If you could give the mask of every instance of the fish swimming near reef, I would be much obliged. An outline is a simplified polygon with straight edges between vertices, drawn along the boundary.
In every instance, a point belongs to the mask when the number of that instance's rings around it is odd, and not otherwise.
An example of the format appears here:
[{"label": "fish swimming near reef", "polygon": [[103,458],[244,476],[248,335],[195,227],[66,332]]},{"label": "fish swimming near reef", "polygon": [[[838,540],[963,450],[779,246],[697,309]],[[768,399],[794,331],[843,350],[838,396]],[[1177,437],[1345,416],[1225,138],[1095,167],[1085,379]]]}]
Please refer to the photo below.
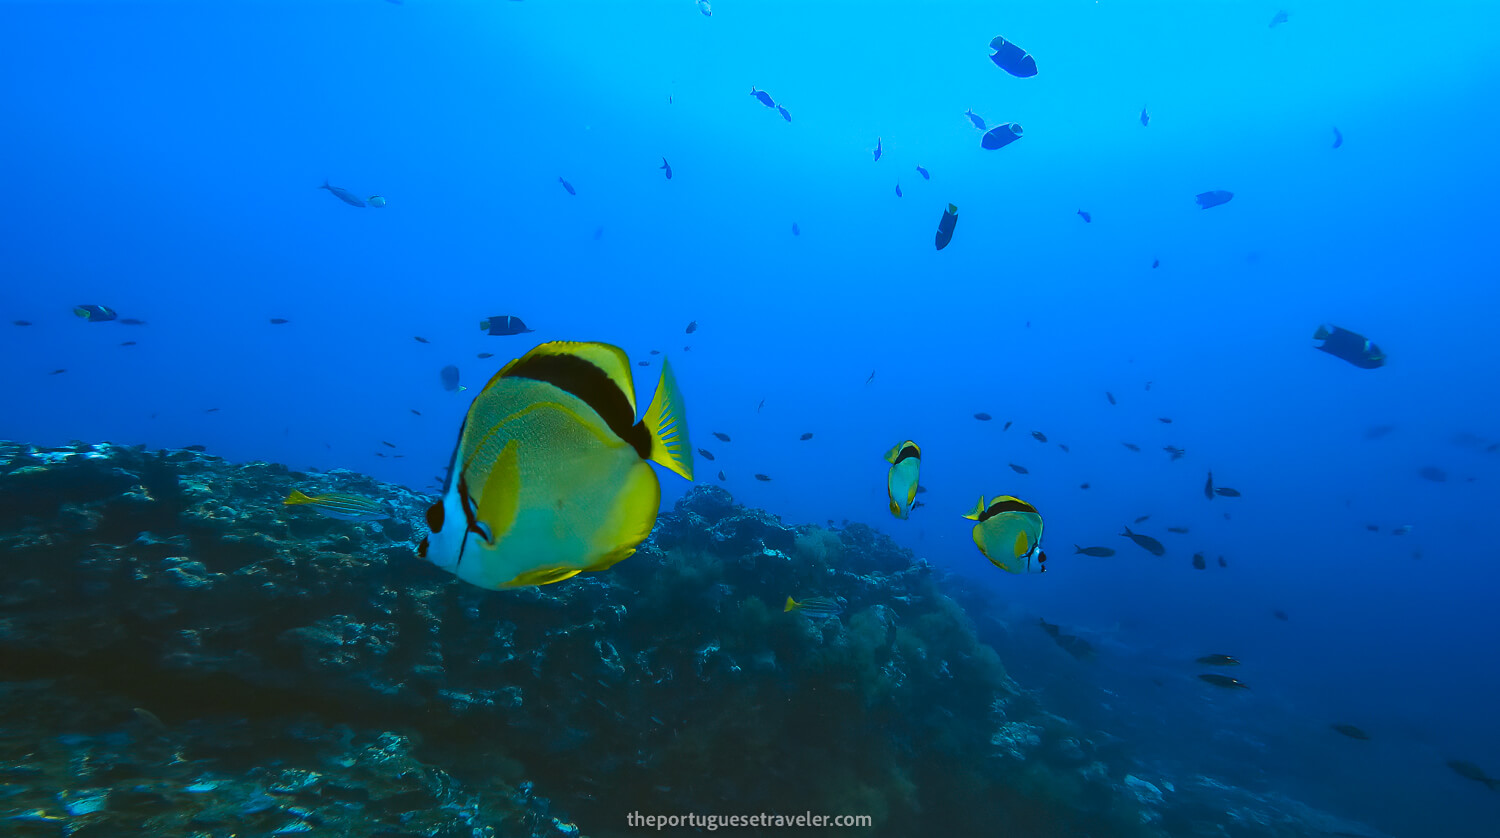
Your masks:
[{"label": "fish swimming near reef", "polygon": [[836,617],[842,612],[842,608],[837,599],[830,597],[810,597],[800,602],[788,595],[784,605],[784,613],[795,611],[813,619],[824,619]]},{"label": "fish swimming near reef", "polygon": [[632,555],[654,526],[660,503],[660,486],[653,462],[691,481],[693,466],[683,400],[667,361],[644,419],[637,422],[635,392],[628,356],[618,347],[601,343],[556,341],[542,344],[500,369],[476,396],[461,427],[442,498],[425,513],[429,534],[419,543],[418,556],[478,587],[496,589],[555,583],[586,571],[601,571]]},{"label": "fish swimming near reef", "polygon": [[1500,778],[1489,777],[1477,764],[1463,760],[1450,760],[1445,764],[1461,777],[1485,784],[1491,791],[1500,790]]},{"label": "fish swimming near reef", "polygon": [[915,443],[907,439],[885,453],[885,461],[892,464],[885,476],[885,496],[891,504],[891,514],[899,519],[909,518],[916,500],[916,494],[922,489],[916,484],[922,464],[922,450]]},{"label": "fish swimming near reef", "polygon": [[977,522],[972,531],[972,538],[980,551],[993,565],[1011,573],[1046,572],[1046,553],[1039,548],[1043,530],[1043,519],[1034,506],[1016,497],[1006,495],[997,497],[987,505],[982,495],[974,508],[963,517]]},{"label": "fish swimming near reef", "polygon": [[354,521],[370,521],[386,519],[390,516],[381,502],[362,496],[346,493],[335,492],[309,496],[299,490],[293,490],[283,502],[283,506],[305,506],[331,518]]}]

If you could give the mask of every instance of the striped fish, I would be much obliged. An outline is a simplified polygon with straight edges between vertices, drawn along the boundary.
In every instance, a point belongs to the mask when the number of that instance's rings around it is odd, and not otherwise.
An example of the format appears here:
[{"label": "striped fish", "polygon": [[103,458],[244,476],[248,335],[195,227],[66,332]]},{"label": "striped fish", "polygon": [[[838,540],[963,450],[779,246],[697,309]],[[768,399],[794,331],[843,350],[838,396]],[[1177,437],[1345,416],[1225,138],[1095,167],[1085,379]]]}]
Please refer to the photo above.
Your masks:
[{"label": "striped fish", "polygon": [[829,597],[811,597],[803,601],[799,602],[788,596],[785,603],[784,612],[797,611],[810,618],[821,619],[836,617],[841,613],[842,607],[836,599]]},{"label": "striped fish", "polygon": [[353,494],[335,492],[309,496],[298,490],[294,490],[283,502],[285,506],[294,506],[305,505],[328,517],[342,520],[359,521],[372,521],[390,518],[381,502]]}]

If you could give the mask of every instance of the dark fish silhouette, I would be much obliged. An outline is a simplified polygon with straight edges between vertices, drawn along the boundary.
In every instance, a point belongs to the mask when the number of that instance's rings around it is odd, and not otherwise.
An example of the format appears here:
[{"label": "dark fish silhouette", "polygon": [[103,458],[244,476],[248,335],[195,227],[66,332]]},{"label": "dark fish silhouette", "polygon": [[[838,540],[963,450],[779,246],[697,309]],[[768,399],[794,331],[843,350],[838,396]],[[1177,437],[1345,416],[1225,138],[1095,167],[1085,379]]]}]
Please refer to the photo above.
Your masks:
[{"label": "dark fish silhouette", "polygon": [[720,470],[717,476],[719,481],[724,481],[727,479],[724,471]]},{"label": "dark fish silhouette", "polygon": [[1146,515],[1140,516],[1134,519],[1133,523],[1138,524],[1143,523],[1149,519],[1152,516],[1148,514]]},{"label": "dark fish silhouette", "polygon": [[1121,444],[1128,449],[1135,452],[1140,452],[1141,450],[1139,446],[1135,444],[1127,442],[1122,442]]},{"label": "dark fish silhouette", "polygon": [[1080,216],[1085,223],[1091,223],[1091,214],[1086,211],[1079,209],[1076,214]]},{"label": "dark fish silhouette", "polygon": [[789,123],[793,121],[788,110],[782,106],[778,104],[777,109],[784,120]]},{"label": "dark fish silhouette", "polygon": [[1025,467],[1012,463],[1008,465],[1012,470],[1019,474],[1027,474],[1030,472]]},{"label": "dark fish silhouette", "polygon": [[420,343],[427,344],[431,343],[426,338],[419,336],[414,336],[414,340]]},{"label": "dark fish silhouette", "polygon": [[482,352],[475,355],[479,359],[486,359],[494,357],[493,353],[486,352]]},{"label": "dark fish silhouette", "polygon": [[904,197],[899,183],[897,183],[895,189],[895,193],[897,198]]},{"label": "dark fish silhouette", "polygon": [[1209,470],[1204,490],[1205,497],[1210,500],[1213,500],[1215,496],[1213,483],[1212,472]]},{"label": "dark fish silhouette", "polygon": [[1333,127],[1334,137],[1334,141],[1331,148],[1338,149],[1343,143],[1343,135],[1337,127]]},{"label": "dark fish silhouette", "polygon": [[993,418],[989,414],[982,412],[973,414],[973,416],[976,420],[983,421],[989,421]]},{"label": "dark fish silhouette", "polygon": [[1196,663],[1205,665],[1222,666],[1236,666],[1240,665],[1240,661],[1230,655],[1218,654],[1211,654],[1197,658]]},{"label": "dark fish silhouette", "polygon": [[951,242],[956,224],[957,215],[958,211],[956,205],[950,203],[941,218],[935,240],[936,250],[942,250]]},{"label": "dark fish silhouette", "polygon": [[324,184],[320,187],[327,190],[342,201],[350,205],[357,207],[366,207],[365,201],[341,187],[331,186],[326,178]]},{"label": "dark fish silhouette", "polygon": [[1023,134],[1022,126],[1016,123],[1007,123],[998,126],[985,133],[981,141],[982,148],[989,150],[997,150],[1019,139]]},{"label": "dark fish silhouette", "polygon": [[1080,554],[1093,557],[1107,557],[1114,556],[1116,552],[1114,549],[1100,546],[1093,546],[1085,548],[1075,544],[1075,554]]},{"label": "dark fish silhouette", "polygon": [[800,236],[800,228],[797,222],[792,222],[792,232],[794,236]]},{"label": "dark fish silhouette", "polygon": [[1038,69],[1035,59],[1023,49],[1001,37],[996,36],[990,43],[990,48],[996,51],[990,58],[994,64],[1014,76],[1021,78],[1028,78],[1037,75]]},{"label": "dark fish silhouette", "polygon": [[685,330],[685,334],[690,334],[694,333],[697,329],[698,325],[696,321],[691,321],[687,326]]},{"label": "dark fish silhouette", "polygon": [[287,324],[289,321],[283,318],[272,318],[268,321],[274,325],[280,325]]},{"label": "dark fish silhouette", "polygon": [[985,122],[980,116],[976,114],[971,110],[966,110],[965,115],[974,127],[980,130],[985,130],[986,126]]},{"label": "dark fish silhouette", "polygon": [[570,195],[576,195],[576,190],[568,181],[559,176],[558,181]]},{"label": "dark fish silhouette", "polygon": [[1213,190],[1196,195],[1196,200],[1200,208],[1206,209],[1222,205],[1229,202],[1233,197],[1233,193],[1223,190]]},{"label": "dark fish silhouette", "polygon": [[1216,686],[1229,689],[1248,689],[1248,685],[1234,678],[1214,673],[1207,673],[1198,675],[1199,679]]},{"label": "dark fish silhouette", "polygon": [[1241,493],[1235,489],[1227,487],[1217,487],[1214,491],[1216,495],[1226,497],[1241,497]]},{"label": "dark fish silhouette", "polygon": [[1127,527],[1124,532],[1119,535],[1130,538],[1138,546],[1156,556],[1162,556],[1166,552],[1164,546],[1158,541],[1151,537],[1134,533]]},{"label": "dark fish silhouette", "polygon": [[1195,569],[1203,570],[1206,569],[1206,560],[1203,553],[1199,552],[1194,555],[1192,560],[1192,564]]},{"label": "dark fish silhouette", "polygon": [[1147,108],[1143,106],[1139,118],[1140,122],[1143,127],[1149,127],[1150,117]]},{"label": "dark fish silhouette", "polygon": [[1159,259],[1154,259],[1151,267],[1154,269],[1159,268],[1160,263]]},{"label": "dark fish silhouette", "polygon": [[715,458],[713,454],[707,450],[703,448],[698,448],[697,453],[705,459],[711,461],[713,461]]},{"label": "dark fish silhouette", "polygon": [[[720,432],[713,432],[713,436],[714,436],[721,441],[726,443],[731,442],[731,437],[727,434]],[[764,405],[764,400],[762,400],[761,404]]]},{"label": "dark fish silhouette", "polygon": [[770,95],[764,91],[759,90],[752,86],[751,95],[768,108],[775,108],[776,104]]},{"label": "dark fish silhouette", "polygon": [[1039,431],[1031,431],[1031,436],[1040,442],[1045,443],[1048,441],[1046,435]]},{"label": "dark fish silhouette", "polygon": [[662,157],[663,163],[659,168],[664,171],[666,179],[672,179],[672,169],[666,158]]},{"label": "dark fish silhouette", "polygon": [[1442,469],[1432,466],[1428,466],[1420,469],[1418,473],[1423,478],[1435,482],[1445,482],[1447,479],[1447,475]]},{"label": "dark fish silhouette", "polygon": [[814,434],[810,432],[801,434],[800,439],[801,441],[805,441],[809,440],[813,438]]},{"label": "dark fish silhouette", "polygon": [[930,180],[930,176],[928,170],[918,164],[916,167],[917,172],[921,175],[924,180]]},{"label": "dark fish silhouette", "polygon": [[520,317],[506,315],[494,315],[479,321],[479,328],[492,336],[512,336],[535,331],[526,325]]},{"label": "dark fish silhouette", "polygon": [[753,476],[758,480],[764,482],[769,482],[772,478],[764,474],[757,473]]},{"label": "dark fish silhouette", "polygon": [[877,162],[882,155],[883,149],[882,139],[877,136],[877,145],[873,152],[873,160]]},{"label": "dark fish silhouette", "polygon": [[1117,405],[1116,399],[1110,391],[1106,391],[1106,395],[1107,399],[1111,405]]},{"label": "dark fish silhouette", "polygon": [[1339,733],[1350,738],[1367,742],[1370,738],[1366,732],[1356,726],[1345,724],[1331,724],[1330,728]]},{"label": "dark fish silhouette", "polygon": [[1313,338],[1324,342],[1314,348],[1335,356],[1363,369],[1375,369],[1384,365],[1386,357],[1377,345],[1362,335],[1336,326],[1324,324],[1316,329]]},{"label": "dark fish silhouette", "polygon": [[443,389],[450,392],[457,391],[459,387],[460,372],[458,367],[454,365],[447,365],[440,370],[440,381]]}]

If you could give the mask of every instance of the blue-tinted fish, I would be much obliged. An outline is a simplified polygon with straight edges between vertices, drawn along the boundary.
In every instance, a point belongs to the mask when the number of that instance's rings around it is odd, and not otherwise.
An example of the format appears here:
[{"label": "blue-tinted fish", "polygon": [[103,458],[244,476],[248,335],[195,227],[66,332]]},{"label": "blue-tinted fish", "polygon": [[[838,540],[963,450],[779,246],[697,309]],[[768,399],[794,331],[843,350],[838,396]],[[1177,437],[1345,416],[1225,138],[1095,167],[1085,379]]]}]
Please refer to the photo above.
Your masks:
[{"label": "blue-tinted fish", "polygon": [[982,496],[973,510],[962,517],[977,521],[972,531],[972,537],[980,552],[997,567],[1012,573],[1046,572],[1046,554],[1039,547],[1043,529],[1043,519],[1032,505],[1012,496],[998,496],[987,505]]},{"label": "blue-tinted fish", "polygon": [[447,365],[440,370],[440,380],[442,387],[445,391],[455,392],[467,389],[459,385],[460,376],[460,372],[457,366],[453,365]]},{"label": "blue-tinted fish", "polygon": [[1134,533],[1126,526],[1121,536],[1129,538],[1139,546],[1156,556],[1161,556],[1165,554],[1165,548],[1159,541],[1149,536]]},{"label": "blue-tinted fish", "polygon": [[370,196],[367,201],[369,207],[380,208],[387,206],[387,199],[382,196]]},{"label": "blue-tinted fish", "polygon": [[918,486],[921,452],[917,444],[910,440],[905,440],[886,453],[885,458],[891,466],[888,472],[888,490],[889,508],[894,517],[901,519],[907,519],[918,494]]},{"label": "blue-tinted fish", "polygon": [[79,305],[74,307],[73,311],[75,315],[90,322],[106,322],[118,319],[117,313],[108,307],[97,305]]},{"label": "blue-tinted fish", "polygon": [[1379,347],[1363,335],[1335,326],[1324,324],[1315,329],[1314,339],[1323,342],[1315,348],[1335,356],[1363,369],[1375,369],[1385,365],[1386,357]]},{"label": "blue-tinted fish", "polygon": [[1085,223],[1091,223],[1091,214],[1081,209],[1077,211],[1077,215],[1081,217]]},{"label": "blue-tinted fish", "polygon": [[752,87],[750,94],[768,108],[776,108],[777,106],[772,97],[766,92]]},{"label": "blue-tinted fish", "polygon": [[390,517],[382,503],[372,499],[352,494],[336,492],[309,496],[299,490],[293,490],[283,502],[284,506],[306,506],[328,517],[342,520],[359,521],[371,521],[385,519]]},{"label": "blue-tinted fish", "polygon": [[1075,554],[1080,554],[1092,557],[1109,557],[1114,556],[1116,552],[1114,549],[1100,546],[1093,546],[1085,548],[1075,544]]},{"label": "blue-tinted fish", "polygon": [[965,116],[969,119],[972,125],[979,130],[986,130],[986,124],[984,120],[970,109],[965,111]]},{"label": "blue-tinted fish", "polygon": [[1139,116],[1140,124],[1144,127],[1149,127],[1150,117],[1147,108],[1143,106]]},{"label": "blue-tinted fish", "polygon": [[1269,28],[1274,28],[1279,24],[1287,22],[1289,16],[1287,11],[1283,10],[1278,10],[1273,16],[1269,24],[1268,23]]},{"label": "blue-tinted fish", "polygon": [[918,165],[916,168],[917,172],[921,175],[924,180],[930,180],[930,175],[928,171],[923,166]]},{"label": "blue-tinted fish", "polygon": [[778,111],[784,120],[789,123],[793,121],[788,110],[779,104],[776,106]]},{"label": "blue-tinted fish", "polygon": [[950,203],[941,218],[935,241],[937,250],[942,250],[950,243],[956,226],[957,210],[956,205]]},{"label": "blue-tinted fish", "polygon": [[521,318],[507,315],[495,315],[479,321],[479,328],[493,336],[510,336],[535,331],[527,327]]},{"label": "blue-tinted fish", "polygon": [[665,174],[665,178],[669,180],[672,179],[673,174],[670,165],[667,160],[663,157],[663,164],[659,169],[663,170]]},{"label": "blue-tinted fish", "polygon": [[667,361],[644,419],[636,421],[636,399],[629,358],[621,349],[605,343],[545,342],[501,369],[475,398],[462,425],[443,495],[425,514],[429,533],[419,544],[418,555],[478,587],[496,589],[555,583],[586,571],[601,571],[632,555],[653,528],[660,505],[660,485],[652,461],[691,481],[693,464],[683,401]]},{"label": "blue-tinted fish", "polygon": [[697,5],[702,15],[710,17],[712,16],[712,11],[709,0],[697,0]]},{"label": "blue-tinted fish", "polygon": [[1341,132],[1337,127],[1333,127],[1334,137],[1332,148],[1337,149],[1343,144],[1343,136]]},{"label": "blue-tinted fish", "polygon": [[796,611],[812,619],[823,619],[836,617],[842,612],[842,607],[836,599],[829,597],[811,597],[799,602],[788,595],[784,608],[784,613]]},{"label": "blue-tinted fish", "polygon": [[568,181],[559,176],[558,181],[568,193],[568,194],[576,196],[576,190]]},{"label": "blue-tinted fish", "polygon": [[1034,77],[1038,71],[1036,61],[1029,53],[1002,37],[995,37],[990,43],[990,48],[996,51],[990,58],[999,67],[1014,76],[1022,78]]},{"label": "blue-tinted fish", "polygon": [[895,193],[897,198],[904,197],[899,183],[897,183],[895,189]]},{"label": "blue-tinted fish", "polygon": [[795,236],[800,236],[800,228],[797,222],[792,222],[792,234]]},{"label": "blue-tinted fish", "polygon": [[357,207],[365,207],[366,203],[361,199],[347,190],[340,187],[333,186],[325,179],[324,184],[320,187],[329,191],[338,198],[348,204]]},{"label": "blue-tinted fish", "polygon": [[981,143],[982,147],[988,150],[996,150],[1005,146],[1020,138],[1023,134],[1022,126],[1016,123],[1006,123],[988,131],[983,135]]},{"label": "blue-tinted fish", "polygon": [[874,161],[878,161],[882,155],[883,147],[881,138],[877,136],[877,145],[873,152]]},{"label": "blue-tinted fish", "polygon": [[1196,195],[1196,200],[1200,208],[1206,209],[1222,205],[1230,201],[1233,197],[1233,193],[1225,190],[1213,190]]}]

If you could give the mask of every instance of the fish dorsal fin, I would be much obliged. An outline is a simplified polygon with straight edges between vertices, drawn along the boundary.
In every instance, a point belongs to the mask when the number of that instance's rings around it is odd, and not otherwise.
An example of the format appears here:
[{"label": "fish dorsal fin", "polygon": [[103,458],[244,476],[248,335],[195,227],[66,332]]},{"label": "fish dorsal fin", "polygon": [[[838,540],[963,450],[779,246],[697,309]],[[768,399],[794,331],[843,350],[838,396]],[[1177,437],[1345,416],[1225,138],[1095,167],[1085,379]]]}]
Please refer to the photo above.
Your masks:
[{"label": "fish dorsal fin", "polygon": [[898,455],[906,444],[905,442],[896,445],[885,454],[886,461],[891,464],[895,464]]},{"label": "fish dorsal fin", "polygon": [[649,459],[689,480],[693,480],[692,450],[690,444],[683,401],[669,362],[664,359],[662,365],[662,375],[643,422],[651,440]]},{"label": "fish dorsal fin", "polygon": [[988,511],[991,515],[1003,512],[1028,512],[1034,514],[1039,514],[1032,505],[1013,496],[1000,496],[991,501]]},{"label": "fish dorsal fin", "polygon": [[973,509],[961,517],[977,521],[985,510],[985,501],[982,495]]},{"label": "fish dorsal fin", "polygon": [[[539,345],[523,356],[507,364],[489,380],[485,388],[487,390],[502,378],[514,375],[526,377],[527,369],[548,368],[547,359],[560,358],[571,358],[580,360],[598,369],[624,397],[629,407],[630,418],[633,423],[636,407],[635,395],[629,360],[624,351],[612,345],[593,342],[554,341]],[[574,392],[581,398],[590,401],[585,395]],[[549,378],[542,378],[552,383],[558,383]]]}]

